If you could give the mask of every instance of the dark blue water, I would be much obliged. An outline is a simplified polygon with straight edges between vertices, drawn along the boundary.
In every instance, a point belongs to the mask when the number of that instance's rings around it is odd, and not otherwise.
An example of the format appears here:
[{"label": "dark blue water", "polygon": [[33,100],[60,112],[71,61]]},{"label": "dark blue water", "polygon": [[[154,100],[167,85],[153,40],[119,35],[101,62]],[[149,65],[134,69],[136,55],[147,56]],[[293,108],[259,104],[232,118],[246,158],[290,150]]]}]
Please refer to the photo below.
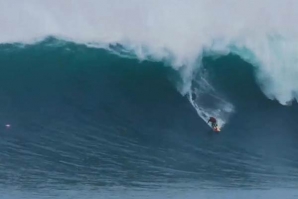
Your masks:
[{"label": "dark blue water", "polygon": [[[177,92],[175,81],[179,82],[179,74],[168,66],[158,62],[145,61],[141,62],[135,59],[122,58],[107,51],[59,41],[47,41],[30,46],[0,45],[0,194],[6,199],[23,198],[295,198],[298,179],[298,128],[296,124],[298,116],[298,108],[296,102],[289,106],[282,106],[278,102],[267,99],[261,91],[255,80],[253,67],[235,56],[229,55],[215,60],[210,57],[203,58],[204,69],[209,75],[209,81],[225,99],[235,106],[235,111],[220,134],[214,134],[197,113],[186,97]],[[11,124],[11,128],[6,128],[4,124]]]}]

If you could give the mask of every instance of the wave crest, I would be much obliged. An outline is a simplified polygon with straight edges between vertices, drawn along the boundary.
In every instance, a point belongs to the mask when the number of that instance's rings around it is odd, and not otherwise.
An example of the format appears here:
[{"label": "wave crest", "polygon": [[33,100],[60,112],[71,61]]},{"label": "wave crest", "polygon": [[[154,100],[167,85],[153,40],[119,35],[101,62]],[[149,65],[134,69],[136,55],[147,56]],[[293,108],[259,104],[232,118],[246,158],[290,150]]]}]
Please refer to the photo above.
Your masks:
[{"label": "wave crest", "polygon": [[67,1],[49,0],[41,1],[31,0],[21,3],[16,0],[0,2],[0,25],[1,29],[0,38],[0,43],[23,42],[31,42],[48,36],[52,36],[80,43],[102,45],[102,44],[119,43],[134,51],[140,59],[152,58],[169,61],[175,69],[181,71],[185,84],[185,88],[190,89],[193,73],[200,65],[200,61],[205,53],[214,53],[224,55],[231,52],[237,54],[250,63],[254,64],[258,72],[257,77],[262,90],[269,98],[278,100],[281,104],[285,104],[289,101],[298,97],[298,71],[297,67],[298,41],[297,13],[298,2],[293,0],[278,1],[274,2],[268,0],[256,1],[247,1],[224,0],[216,3],[205,0],[196,1],[192,0],[184,1],[131,1],[124,4],[117,0],[101,1],[90,0],[86,1]]}]

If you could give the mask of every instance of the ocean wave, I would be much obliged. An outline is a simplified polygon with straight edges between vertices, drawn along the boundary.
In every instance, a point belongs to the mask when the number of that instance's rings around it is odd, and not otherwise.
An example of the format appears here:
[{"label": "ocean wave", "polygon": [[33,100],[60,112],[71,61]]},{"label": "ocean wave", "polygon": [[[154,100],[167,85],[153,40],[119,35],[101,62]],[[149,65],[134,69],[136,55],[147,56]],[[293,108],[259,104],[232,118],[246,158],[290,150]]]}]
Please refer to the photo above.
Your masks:
[{"label": "ocean wave", "polygon": [[[293,174],[297,167],[295,159],[297,155],[297,127],[295,119],[297,118],[297,106],[288,107],[280,106],[278,102],[267,99],[257,84],[252,66],[238,56],[232,55],[217,58],[211,57],[203,57],[202,66],[193,79],[190,91],[186,96],[182,96],[174,85],[183,82],[180,73],[162,62],[141,60],[118,56],[124,51],[121,46],[113,47],[115,52],[50,38],[42,43],[22,46],[10,44],[0,45],[0,128],[1,132],[0,153],[2,160],[0,167],[1,187],[20,187],[31,190],[48,187],[54,190],[63,187],[70,189],[85,186],[91,186],[107,188],[117,185],[129,188],[159,188],[163,185],[186,183],[192,187],[220,188],[245,187],[253,188],[296,185],[298,177]],[[219,121],[225,126],[220,134],[216,134],[199,118],[208,119],[207,114],[217,114]]]},{"label": "ocean wave", "polygon": [[201,59],[207,54],[225,55],[229,53],[237,54],[257,68],[256,78],[262,90],[269,99],[277,99],[281,104],[285,104],[297,97],[298,87],[297,77],[298,29],[296,25],[298,2],[291,0],[273,2],[268,0],[256,1],[241,1],[225,0],[214,3],[206,0],[181,2],[176,0],[159,2],[155,1],[131,1],[124,4],[120,3],[116,0],[108,1],[98,1],[90,0],[83,3],[79,1],[44,1],[40,2],[32,0],[22,3],[14,0],[0,3],[0,25],[1,29],[0,38],[0,43],[11,43],[15,42],[30,43],[42,40],[49,35],[65,40],[97,46],[106,47],[110,44],[118,43],[136,54],[142,61],[148,57],[169,62],[173,68],[180,71],[184,81],[183,95],[187,93],[191,87],[194,72],[202,66]]}]

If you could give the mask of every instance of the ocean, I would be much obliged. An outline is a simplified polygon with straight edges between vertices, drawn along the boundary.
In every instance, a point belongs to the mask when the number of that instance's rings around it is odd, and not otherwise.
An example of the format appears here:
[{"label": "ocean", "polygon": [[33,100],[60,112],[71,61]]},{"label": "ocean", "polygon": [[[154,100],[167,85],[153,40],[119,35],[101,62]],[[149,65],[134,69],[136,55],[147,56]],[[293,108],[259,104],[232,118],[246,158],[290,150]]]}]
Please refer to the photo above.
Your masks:
[{"label": "ocean", "polygon": [[[23,4],[1,2],[0,26],[5,27],[0,34],[0,199],[42,199],[54,198],[93,199],[186,198],[231,199],[245,198],[298,198],[298,148],[297,59],[297,28],[284,29],[297,19],[297,2],[273,3],[262,11],[257,10],[270,1],[255,2],[251,5],[229,1],[238,8],[255,9],[259,20],[257,24],[255,16],[246,20],[232,19],[233,25],[218,31],[226,22],[218,21],[211,30],[210,25],[186,26],[192,24],[202,24],[201,16],[215,16],[219,8],[226,7],[223,3],[212,6],[205,1],[192,2],[188,6],[173,0],[177,5],[170,5],[160,2],[152,2],[156,9],[152,11],[152,3],[131,1],[125,5],[119,5],[117,1],[88,1],[85,5],[77,1],[67,3],[31,0]],[[188,9],[190,14],[162,28],[165,22],[181,9],[184,15]],[[221,128],[221,133],[215,133],[207,122],[210,116],[216,117]],[[10,11],[15,9],[18,14],[12,16]],[[248,14],[243,10],[235,16]],[[198,7],[204,12],[197,15]],[[271,14],[279,8],[278,15]],[[166,32],[176,30],[172,35]],[[211,8],[209,15],[205,10]],[[251,29],[254,25],[260,29]],[[181,34],[186,37],[179,40]],[[287,22],[280,24],[287,17]]]}]

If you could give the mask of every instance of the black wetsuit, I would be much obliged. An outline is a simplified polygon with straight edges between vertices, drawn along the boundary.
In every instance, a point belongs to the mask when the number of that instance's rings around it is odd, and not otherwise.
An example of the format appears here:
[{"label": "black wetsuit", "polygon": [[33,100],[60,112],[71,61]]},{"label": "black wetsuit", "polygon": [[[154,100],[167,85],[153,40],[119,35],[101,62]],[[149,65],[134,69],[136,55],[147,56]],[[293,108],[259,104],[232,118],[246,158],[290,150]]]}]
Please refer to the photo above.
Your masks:
[{"label": "black wetsuit", "polygon": [[210,121],[213,128],[217,126],[217,122],[215,118],[214,117],[210,117],[208,121],[208,124]]}]

